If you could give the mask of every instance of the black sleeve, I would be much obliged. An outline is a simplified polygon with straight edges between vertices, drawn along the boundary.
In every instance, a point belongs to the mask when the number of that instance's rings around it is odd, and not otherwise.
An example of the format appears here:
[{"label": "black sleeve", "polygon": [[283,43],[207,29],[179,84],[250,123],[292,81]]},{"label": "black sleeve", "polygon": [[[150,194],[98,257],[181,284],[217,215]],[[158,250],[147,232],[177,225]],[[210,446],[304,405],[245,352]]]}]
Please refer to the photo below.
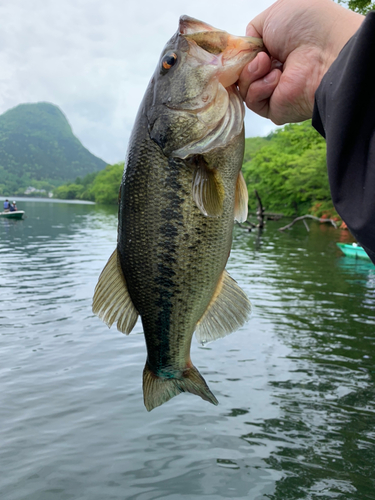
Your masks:
[{"label": "black sleeve", "polygon": [[342,50],[324,77],[315,95],[315,103],[313,115],[313,126],[327,141],[327,158],[328,174],[333,202],[338,213],[346,223],[351,232],[369,255],[375,264],[375,76],[375,11],[367,15],[360,28]]}]

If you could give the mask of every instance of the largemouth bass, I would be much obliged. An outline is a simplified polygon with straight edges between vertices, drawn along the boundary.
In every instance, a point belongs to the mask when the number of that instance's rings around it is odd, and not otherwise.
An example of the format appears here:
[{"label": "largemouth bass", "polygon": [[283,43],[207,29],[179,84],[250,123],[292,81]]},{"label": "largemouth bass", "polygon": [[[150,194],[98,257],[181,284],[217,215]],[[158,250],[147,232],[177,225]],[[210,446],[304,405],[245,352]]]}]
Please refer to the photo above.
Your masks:
[{"label": "largemouth bass", "polygon": [[241,171],[244,148],[244,105],[235,84],[242,69],[263,48],[261,39],[234,36],[184,15],[179,22],[179,29],[165,47],[140,107],[130,140],[122,182],[120,187],[117,247],[102,272],[94,293],[93,310],[109,327],[115,322],[119,331],[130,334],[140,314],[147,346],[147,359],[143,374],[144,404],[149,411],[182,392],[191,392],[216,405],[218,401],[190,360],[190,349],[193,332],[201,344],[225,336],[244,324],[249,316],[251,308],[248,298],[225,270],[231,247],[234,220],[243,221],[247,219],[248,193]]}]

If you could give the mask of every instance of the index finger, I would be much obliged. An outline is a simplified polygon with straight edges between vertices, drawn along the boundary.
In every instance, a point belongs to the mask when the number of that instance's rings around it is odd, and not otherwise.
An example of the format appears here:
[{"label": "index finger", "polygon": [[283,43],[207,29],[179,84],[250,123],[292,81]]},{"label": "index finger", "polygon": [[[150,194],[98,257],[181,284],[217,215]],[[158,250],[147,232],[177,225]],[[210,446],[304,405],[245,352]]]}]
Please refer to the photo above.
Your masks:
[{"label": "index finger", "polygon": [[262,38],[262,34],[258,32],[254,25],[253,26],[252,21],[247,25],[246,30],[246,36],[254,37],[258,38]]},{"label": "index finger", "polygon": [[238,82],[240,93],[244,101],[249,87],[253,82],[262,78],[266,76],[271,70],[271,60],[268,55],[264,52],[260,52],[253,61],[246,65],[240,75]]},{"label": "index finger", "polygon": [[249,36],[259,37],[262,38],[263,36],[263,27],[268,14],[269,9],[273,6],[271,6],[262,12],[253,19],[247,26],[246,31],[246,35]]}]

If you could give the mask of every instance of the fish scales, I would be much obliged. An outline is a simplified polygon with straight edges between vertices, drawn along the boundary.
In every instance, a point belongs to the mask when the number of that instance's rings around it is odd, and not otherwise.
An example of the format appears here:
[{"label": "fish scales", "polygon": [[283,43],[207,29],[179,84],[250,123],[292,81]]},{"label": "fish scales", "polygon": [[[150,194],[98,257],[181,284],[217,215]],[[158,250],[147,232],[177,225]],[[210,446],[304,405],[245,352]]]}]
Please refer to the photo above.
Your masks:
[{"label": "fish scales", "polygon": [[[197,88],[193,89],[193,97],[188,94],[182,104],[173,109],[167,106],[160,109],[159,100],[163,101],[163,92],[157,70],[149,85],[137,116],[131,137],[120,192],[118,238],[117,248],[100,277],[95,293],[93,310],[110,326],[114,321],[122,332],[130,333],[139,314],[142,320],[147,349],[147,357],[143,381],[145,405],[148,411],[181,392],[192,392],[217,405],[217,400],[190,359],[190,348],[194,330],[201,341],[212,340],[230,333],[247,319],[250,309],[246,296],[224,270],[230,251],[239,185],[241,167],[244,147],[243,116],[236,117],[235,112],[242,104],[233,83],[226,91],[229,97],[224,95],[219,84],[203,71],[195,77],[195,85],[203,87],[202,108],[184,113],[184,106],[194,106],[197,99]],[[219,117],[208,138],[201,133],[201,125],[194,115],[203,110],[209,100],[226,103],[225,115],[219,110]],[[184,17],[178,32],[166,46],[167,55],[162,60],[172,62],[177,52],[188,63],[189,50],[196,50],[196,42],[184,38],[181,27],[190,18]],[[188,87],[180,78],[176,85],[180,90]],[[214,97],[206,96],[215,85],[218,89]],[[247,189],[240,205],[247,204]],[[115,285],[107,285],[111,281],[118,284],[115,292],[110,292]],[[169,56],[169,45],[175,52]]]},{"label": "fish scales", "polygon": [[[202,316],[212,296],[229,254],[232,236],[234,197],[226,197],[222,218],[204,218],[191,197],[191,190],[193,171],[189,163],[176,159],[168,159],[158,151],[146,132],[141,140],[142,144],[138,144],[141,134],[137,134],[137,154],[128,158],[128,166],[121,194],[119,233],[119,254],[128,288],[134,304],[142,318],[148,350],[148,363],[155,373],[167,371],[169,366],[183,370],[189,358],[191,338],[197,322]],[[236,142],[225,154],[219,154],[217,160],[218,168],[223,171],[223,180],[228,192],[234,192],[235,173],[238,174],[238,163],[225,158],[236,158]],[[132,194],[143,190],[146,195],[142,199]],[[139,269],[148,270],[138,276]],[[146,188],[144,179],[148,179]]]}]

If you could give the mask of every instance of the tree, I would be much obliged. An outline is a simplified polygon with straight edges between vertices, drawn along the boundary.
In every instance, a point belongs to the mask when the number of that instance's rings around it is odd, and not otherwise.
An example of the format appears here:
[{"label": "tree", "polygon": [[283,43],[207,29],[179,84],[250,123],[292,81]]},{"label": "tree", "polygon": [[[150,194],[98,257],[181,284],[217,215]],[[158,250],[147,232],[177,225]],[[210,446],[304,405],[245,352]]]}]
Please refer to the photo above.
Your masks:
[{"label": "tree", "polygon": [[68,184],[57,187],[53,192],[54,197],[61,199],[80,199],[83,192],[83,186],[78,184],[76,184],[70,183],[72,184]]},{"label": "tree", "polygon": [[118,204],[118,196],[124,167],[124,163],[117,163],[119,164],[109,165],[103,170],[98,173],[95,178],[90,191],[93,195],[96,202],[102,204]]},{"label": "tree", "polygon": [[338,0],[338,4],[339,3],[346,5],[347,7],[355,12],[365,15],[372,10],[375,10],[375,3],[370,0]]},{"label": "tree", "polygon": [[[253,155],[252,159],[243,165],[244,176],[251,196],[256,188],[267,211],[281,212],[287,215],[300,215],[306,213],[319,203],[328,203],[329,207],[333,210],[328,181],[326,162],[326,148],[324,139],[312,128],[311,122],[307,121],[300,124],[291,124],[275,131],[271,138]],[[252,196],[251,204],[253,209],[255,206],[255,200]]]}]

